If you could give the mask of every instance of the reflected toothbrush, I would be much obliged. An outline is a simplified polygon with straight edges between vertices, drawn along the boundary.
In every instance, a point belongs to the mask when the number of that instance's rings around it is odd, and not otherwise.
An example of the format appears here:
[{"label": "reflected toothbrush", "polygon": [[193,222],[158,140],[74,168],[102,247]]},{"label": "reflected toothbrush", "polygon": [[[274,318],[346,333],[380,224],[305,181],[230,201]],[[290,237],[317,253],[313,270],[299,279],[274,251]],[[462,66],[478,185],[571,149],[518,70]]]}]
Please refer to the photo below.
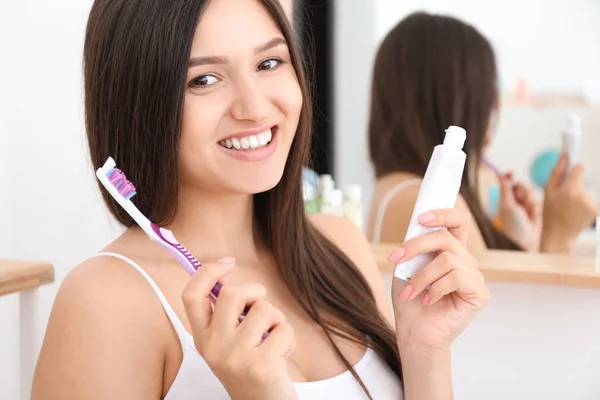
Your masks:
[{"label": "reflected toothbrush", "polygon": [[493,173],[497,176],[497,178],[501,180],[508,179],[510,180],[513,191],[514,196],[518,203],[522,203],[522,195],[519,190],[518,186],[513,177],[511,173],[508,174],[503,172],[486,156],[482,156],[482,161],[487,167],[491,169]]}]

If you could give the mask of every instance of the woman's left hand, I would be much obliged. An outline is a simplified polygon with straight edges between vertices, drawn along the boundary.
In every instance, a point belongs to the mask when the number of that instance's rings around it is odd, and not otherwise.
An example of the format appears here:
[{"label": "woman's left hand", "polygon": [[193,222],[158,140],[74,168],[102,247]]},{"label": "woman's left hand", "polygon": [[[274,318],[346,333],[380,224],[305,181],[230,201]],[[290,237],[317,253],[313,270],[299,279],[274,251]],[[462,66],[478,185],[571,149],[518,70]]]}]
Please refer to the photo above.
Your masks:
[{"label": "woman's left hand", "polygon": [[468,213],[455,209],[445,209],[432,211],[421,215],[419,219],[422,225],[429,227],[448,227],[432,233],[410,239],[388,256],[388,262],[395,264],[409,260],[419,254],[433,253],[437,256],[427,265],[415,274],[409,282],[397,278],[393,278],[392,291],[397,339],[401,354],[404,349],[420,348],[430,351],[447,351],[455,338],[464,330],[479,311],[488,303],[490,294],[475,259],[466,249],[468,230],[471,217]]}]

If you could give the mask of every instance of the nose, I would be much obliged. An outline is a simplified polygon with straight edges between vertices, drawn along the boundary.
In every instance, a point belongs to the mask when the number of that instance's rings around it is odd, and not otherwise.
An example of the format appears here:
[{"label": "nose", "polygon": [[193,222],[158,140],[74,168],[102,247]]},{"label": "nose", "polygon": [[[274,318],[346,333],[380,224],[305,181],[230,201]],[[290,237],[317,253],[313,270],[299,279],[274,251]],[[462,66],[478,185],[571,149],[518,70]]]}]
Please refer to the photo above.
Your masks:
[{"label": "nose", "polygon": [[271,112],[273,105],[265,91],[255,77],[244,77],[237,82],[235,89],[234,99],[231,108],[231,114],[234,119],[242,121],[260,122],[268,118]]}]

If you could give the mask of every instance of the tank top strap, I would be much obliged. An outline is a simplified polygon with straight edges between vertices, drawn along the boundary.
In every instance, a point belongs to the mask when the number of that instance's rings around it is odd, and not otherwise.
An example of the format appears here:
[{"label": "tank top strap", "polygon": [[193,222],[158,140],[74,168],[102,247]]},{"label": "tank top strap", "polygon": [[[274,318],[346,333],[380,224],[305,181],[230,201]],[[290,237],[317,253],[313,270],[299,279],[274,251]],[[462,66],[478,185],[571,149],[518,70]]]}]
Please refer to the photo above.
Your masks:
[{"label": "tank top strap", "polygon": [[396,184],[389,189],[384,196],[378,207],[374,225],[373,238],[373,243],[380,243],[381,237],[381,232],[386,209],[388,205],[393,198],[397,194],[401,191],[409,187],[421,185],[422,179],[416,178],[403,181]]},{"label": "tank top strap", "polygon": [[136,269],[147,281],[155,292],[163,308],[175,330],[177,334],[183,350],[187,339],[188,333],[183,324],[175,312],[158,286],[146,271],[145,271],[136,263],[132,260],[120,254],[111,252],[100,252],[87,258],[88,260],[96,257],[107,256],[117,258],[125,262]]}]

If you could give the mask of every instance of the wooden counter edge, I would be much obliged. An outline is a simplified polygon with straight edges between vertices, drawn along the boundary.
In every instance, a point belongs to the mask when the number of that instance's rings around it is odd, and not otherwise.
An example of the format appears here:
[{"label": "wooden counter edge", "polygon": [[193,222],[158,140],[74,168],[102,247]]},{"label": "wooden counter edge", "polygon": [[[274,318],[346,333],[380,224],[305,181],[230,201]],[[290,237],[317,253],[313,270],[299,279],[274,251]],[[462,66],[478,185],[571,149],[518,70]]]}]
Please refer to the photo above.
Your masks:
[{"label": "wooden counter edge", "polygon": [[[595,259],[591,257],[580,257],[560,255],[527,253],[514,251],[489,250],[475,255],[479,263],[479,266],[487,281],[510,282],[588,288],[600,288],[600,270],[595,268]],[[394,266],[387,263],[386,259],[389,254],[398,245],[384,243],[380,244],[371,244],[380,271],[393,274]]]},{"label": "wooden counter edge", "polygon": [[54,268],[51,263],[39,261],[28,261],[0,259],[0,296],[16,293],[21,291],[34,289],[40,286],[54,282]]}]

